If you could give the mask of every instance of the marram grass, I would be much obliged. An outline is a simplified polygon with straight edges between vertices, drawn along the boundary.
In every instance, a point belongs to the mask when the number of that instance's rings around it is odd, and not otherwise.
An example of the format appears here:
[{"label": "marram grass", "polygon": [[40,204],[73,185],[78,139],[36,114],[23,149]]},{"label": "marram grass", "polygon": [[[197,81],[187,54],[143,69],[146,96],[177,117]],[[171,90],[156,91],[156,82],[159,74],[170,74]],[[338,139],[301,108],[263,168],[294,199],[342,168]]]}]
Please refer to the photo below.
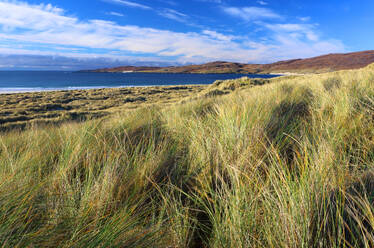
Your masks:
[{"label": "marram grass", "polygon": [[[2,247],[374,247],[374,66],[363,69],[322,74],[273,79],[269,84],[240,88],[227,95],[205,94],[169,107],[153,106],[119,114],[106,119],[29,129],[21,132],[11,131],[0,135],[0,242]],[[215,84],[209,92],[230,89],[232,82]]]}]

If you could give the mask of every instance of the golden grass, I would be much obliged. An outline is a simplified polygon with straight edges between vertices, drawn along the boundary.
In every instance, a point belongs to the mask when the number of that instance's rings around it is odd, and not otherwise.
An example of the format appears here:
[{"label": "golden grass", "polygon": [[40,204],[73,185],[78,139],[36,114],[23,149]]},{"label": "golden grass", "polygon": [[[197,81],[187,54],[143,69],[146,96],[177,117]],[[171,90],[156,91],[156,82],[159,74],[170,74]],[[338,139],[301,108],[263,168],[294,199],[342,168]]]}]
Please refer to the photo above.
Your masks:
[{"label": "golden grass", "polygon": [[261,83],[243,79],[221,82],[200,90],[198,95],[189,95],[177,104],[144,106],[132,111],[114,111],[109,118],[77,123],[69,123],[59,126],[33,127],[27,130],[6,132],[0,135],[0,241],[3,247],[372,247],[374,243],[373,167],[374,153],[374,66],[365,69],[313,75],[282,77]]},{"label": "golden grass", "polygon": [[170,86],[168,87],[143,87],[121,88],[81,90],[42,92],[6,94],[0,94],[0,125],[2,130],[7,130],[19,127],[21,128],[35,124],[53,124],[70,121],[82,121],[104,117],[115,113],[155,104],[169,105],[178,101],[182,98],[198,93],[206,87],[204,86]]},{"label": "golden grass", "polygon": [[258,79],[252,80],[246,77],[236,80],[217,81],[210,86],[204,85],[171,86],[147,87],[115,88],[63,91],[54,91],[8,94],[0,94],[0,131],[7,131],[13,129],[22,129],[36,125],[43,125],[58,124],[71,121],[79,122],[89,120],[112,116],[113,114],[125,112],[154,105],[165,107],[185,101],[193,99],[200,95],[203,97],[228,94],[237,89],[244,87],[249,87],[270,82],[270,80],[262,79]]}]

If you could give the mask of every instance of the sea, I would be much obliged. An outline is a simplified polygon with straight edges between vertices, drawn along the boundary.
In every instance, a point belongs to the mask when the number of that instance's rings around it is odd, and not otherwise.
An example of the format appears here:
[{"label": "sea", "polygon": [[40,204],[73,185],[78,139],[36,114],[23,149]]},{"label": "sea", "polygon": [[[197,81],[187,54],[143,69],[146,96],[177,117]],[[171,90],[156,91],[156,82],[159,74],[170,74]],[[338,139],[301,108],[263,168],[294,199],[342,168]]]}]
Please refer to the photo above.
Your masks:
[{"label": "sea", "polygon": [[197,74],[175,73],[104,73],[82,72],[52,71],[0,71],[0,93],[11,93],[60,90],[90,89],[99,88],[131,87],[144,86],[161,86],[184,85],[201,85],[210,84],[217,80],[235,79],[243,77],[256,78],[270,78],[278,76],[276,75],[246,74]]}]

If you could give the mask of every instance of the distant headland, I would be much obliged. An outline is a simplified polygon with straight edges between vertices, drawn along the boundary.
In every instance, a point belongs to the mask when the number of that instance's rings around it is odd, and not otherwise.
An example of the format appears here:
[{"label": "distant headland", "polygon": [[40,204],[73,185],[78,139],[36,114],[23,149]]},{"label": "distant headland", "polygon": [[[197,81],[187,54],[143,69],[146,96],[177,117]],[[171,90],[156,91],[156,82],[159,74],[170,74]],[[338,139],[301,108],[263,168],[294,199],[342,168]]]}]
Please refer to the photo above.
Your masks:
[{"label": "distant headland", "polygon": [[159,67],[135,66],[124,66],[111,68],[107,68],[79,71],[82,72],[111,72],[118,73],[141,72],[164,73],[239,73],[260,74],[283,73],[320,73],[348,69],[357,69],[362,68],[374,62],[374,50],[364,51],[351,53],[329,54],[311,58],[303,59],[296,59],[283,61],[267,64],[248,64],[219,61],[196,65],[179,66]]}]

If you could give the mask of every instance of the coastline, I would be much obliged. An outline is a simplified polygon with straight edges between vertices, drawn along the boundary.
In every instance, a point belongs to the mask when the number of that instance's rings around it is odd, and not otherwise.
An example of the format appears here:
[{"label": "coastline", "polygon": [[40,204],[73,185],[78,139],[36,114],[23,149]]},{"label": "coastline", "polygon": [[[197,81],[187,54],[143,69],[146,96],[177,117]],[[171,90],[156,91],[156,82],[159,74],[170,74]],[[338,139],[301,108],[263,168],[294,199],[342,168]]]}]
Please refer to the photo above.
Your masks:
[{"label": "coastline", "polygon": [[284,73],[280,73],[264,72],[258,73],[246,71],[221,71],[223,72],[215,71],[203,71],[191,72],[185,71],[187,72],[183,72],[175,71],[177,72],[171,71],[114,71],[94,70],[82,70],[80,71],[75,71],[72,73],[94,73],[94,74],[98,73],[119,74],[135,73],[156,74],[172,74],[170,75],[177,74],[198,75],[203,75],[207,74],[216,75],[235,74],[242,75],[256,75],[261,77],[262,76],[277,75],[281,75]]},{"label": "coastline", "polygon": [[[86,86],[78,87],[72,87],[52,88],[39,88],[41,87],[33,88],[8,88],[5,90],[1,88],[0,89],[0,95],[7,94],[15,94],[30,93],[51,92],[66,91],[87,90],[95,90],[114,89],[131,88],[135,88],[140,87],[138,88],[155,87],[173,87],[171,86],[147,85],[141,86],[131,85],[127,86],[90,86],[84,87]],[[200,86],[204,84],[197,84],[193,86]],[[179,85],[174,85],[177,86],[181,86]]]},{"label": "coastline", "polygon": [[283,72],[281,73],[270,73],[267,75],[282,76],[299,76],[308,75],[305,73],[301,73],[287,72]]},{"label": "coastline", "polygon": [[252,78],[266,78],[275,77],[278,75],[257,75],[235,74],[204,74],[164,73],[138,73],[134,72],[130,73],[75,73],[58,72],[26,71],[22,72],[10,71],[0,71],[0,94],[22,93],[29,92],[79,90],[84,90],[108,88],[150,87],[168,86],[177,85],[208,85],[213,83],[217,80],[226,80],[238,78],[245,76]]},{"label": "coastline", "polygon": [[187,98],[194,98],[202,96],[210,96],[227,94],[239,87],[250,87],[267,83],[274,77],[264,78],[250,78],[245,76],[237,79],[217,80],[211,84],[176,84],[167,86],[153,85],[147,85],[135,86],[131,85],[123,86],[113,86],[77,87],[78,89],[71,87],[62,88],[58,89],[54,88],[5,88],[9,90],[0,91],[0,131],[4,131],[16,128],[23,128],[30,125],[38,124],[53,124],[70,121],[82,121],[104,117],[117,113],[153,105],[161,107],[183,101]]}]

